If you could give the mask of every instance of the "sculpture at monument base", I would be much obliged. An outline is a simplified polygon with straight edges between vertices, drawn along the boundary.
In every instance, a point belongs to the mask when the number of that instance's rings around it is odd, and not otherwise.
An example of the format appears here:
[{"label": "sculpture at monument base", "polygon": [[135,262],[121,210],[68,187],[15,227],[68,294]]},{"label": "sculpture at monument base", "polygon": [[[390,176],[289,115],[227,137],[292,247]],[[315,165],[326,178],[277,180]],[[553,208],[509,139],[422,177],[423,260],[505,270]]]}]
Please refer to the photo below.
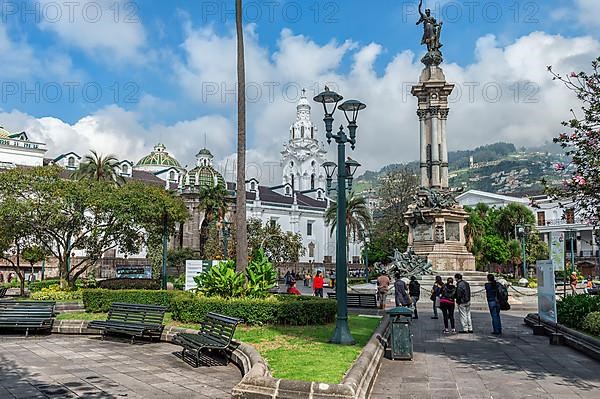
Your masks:
[{"label": "sculpture at monument base", "polygon": [[401,253],[398,249],[395,249],[394,256],[389,258],[393,261],[387,265],[378,264],[375,269],[378,274],[385,270],[390,276],[394,276],[399,275],[403,278],[409,278],[412,276],[416,276],[416,277],[428,274],[432,274],[432,265],[427,260],[427,259],[418,255],[409,247],[405,253]]}]

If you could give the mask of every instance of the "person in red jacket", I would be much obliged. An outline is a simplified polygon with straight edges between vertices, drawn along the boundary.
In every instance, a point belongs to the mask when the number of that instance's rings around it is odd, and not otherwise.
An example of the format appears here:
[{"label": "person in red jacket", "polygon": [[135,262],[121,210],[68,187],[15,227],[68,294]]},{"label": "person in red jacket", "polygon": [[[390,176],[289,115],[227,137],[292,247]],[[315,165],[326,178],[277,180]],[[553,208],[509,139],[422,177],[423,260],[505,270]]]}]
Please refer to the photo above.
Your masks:
[{"label": "person in red jacket", "polygon": [[288,295],[289,294],[296,295],[301,295],[301,293],[296,287],[296,281],[291,279],[289,287],[287,290]]},{"label": "person in red jacket", "polygon": [[323,296],[323,288],[324,282],[323,278],[322,273],[321,271],[317,271],[317,273],[313,280],[313,287],[314,295],[322,298]]}]

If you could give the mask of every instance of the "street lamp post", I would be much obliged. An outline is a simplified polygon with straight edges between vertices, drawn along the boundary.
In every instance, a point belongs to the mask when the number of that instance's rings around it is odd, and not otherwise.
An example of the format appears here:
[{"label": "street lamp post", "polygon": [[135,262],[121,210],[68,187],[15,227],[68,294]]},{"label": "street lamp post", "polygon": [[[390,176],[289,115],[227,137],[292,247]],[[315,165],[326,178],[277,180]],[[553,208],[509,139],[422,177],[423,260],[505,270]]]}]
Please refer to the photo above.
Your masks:
[{"label": "street lamp post", "polygon": [[523,278],[527,278],[527,266],[526,241],[527,237],[529,234],[531,229],[531,225],[527,224],[523,225],[519,224],[515,226],[521,238],[522,249],[523,263]]},{"label": "street lamp post", "polygon": [[163,223],[162,246],[162,289],[165,290],[167,289],[167,264],[168,242],[168,216],[166,211],[163,218]]},{"label": "street lamp post", "polygon": [[[323,104],[325,115],[324,120],[327,140],[330,145],[333,138],[337,144],[338,150],[338,163],[328,162],[323,164],[327,177],[327,187],[330,191],[335,169],[337,169],[337,189],[336,266],[337,283],[336,288],[337,310],[336,327],[330,342],[338,344],[352,345],[356,342],[349,331],[347,311],[347,277],[346,230],[346,181],[351,188],[352,177],[359,165],[356,161],[350,159],[346,160],[346,143],[350,143],[353,150],[355,149],[358,112],[367,106],[357,100],[348,100],[338,106],[343,97],[331,90],[326,86],[324,91],[314,98],[315,102]],[[349,135],[347,135],[342,125],[337,133],[333,135],[333,114],[336,108],[343,111],[348,122]]]},{"label": "street lamp post", "polygon": [[369,281],[369,263],[368,259],[369,249],[369,244],[370,238],[371,237],[367,236],[364,238],[365,242],[365,279],[367,284]]},{"label": "street lamp post", "polygon": [[576,232],[573,230],[568,230],[568,238],[570,241],[570,245],[571,265],[571,272],[572,274],[575,270],[575,251],[574,242],[576,238]]}]

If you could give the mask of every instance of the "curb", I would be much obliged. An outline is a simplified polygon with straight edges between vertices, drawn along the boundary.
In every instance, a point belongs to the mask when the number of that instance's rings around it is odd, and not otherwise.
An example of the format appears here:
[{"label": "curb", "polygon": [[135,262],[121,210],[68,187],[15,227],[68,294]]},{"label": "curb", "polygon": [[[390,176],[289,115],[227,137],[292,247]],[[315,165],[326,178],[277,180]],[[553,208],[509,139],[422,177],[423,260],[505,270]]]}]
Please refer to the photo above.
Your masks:
[{"label": "curb", "polygon": [[600,339],[598,339],[575,330],[553,322],[545,320],[539,320],[538,313],[532,313],[525,316],[524,323],[531,327],[541,324],[544,328],[546,335],[550,335],[553,333],[560,332],[564,337],[564,341],[566,345],[575,349],[590,357],[600,361]]}]

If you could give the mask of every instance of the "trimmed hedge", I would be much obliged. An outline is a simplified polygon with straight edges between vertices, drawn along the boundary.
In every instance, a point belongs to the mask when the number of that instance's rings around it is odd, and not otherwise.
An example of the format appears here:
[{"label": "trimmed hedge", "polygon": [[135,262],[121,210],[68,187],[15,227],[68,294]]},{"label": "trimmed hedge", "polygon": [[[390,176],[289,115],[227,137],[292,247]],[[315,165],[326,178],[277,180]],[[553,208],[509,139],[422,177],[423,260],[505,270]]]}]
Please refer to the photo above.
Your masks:
[{"label": "trimmed hedge", "polygon": [[111,279],[106,279],[98,282],[98,288],[102,288],[114,290],[132,289],[153,290],[157,290],[161,289],[160,284],[157,280],[153,279],[140,279],[118,278],[113,278]]},{"label": "trimmed hedge", "polygon": [[336,314],[336,301],[312,297],[282,296],[274,296],[267,298],[241,298],[225,299],[214,297],[201,297],[185,295],[176,296],[172,305],[173,319],[187,323],[198,323],[203,321],[207,313],[214,312],[243,319],[245,323],[253,325],[270,324],[304,325],[325,324],[332,322]]},{"label": "trimmed hedge", "polygon": [[583,329],[588,332],[596,336],[600,336],[600,312],[592,312],[587,315],[584,320],[583,325]]},{"label": "trimmed hedge", "polygon": [[57,279],[48,279],[44,280],[37,280],[29,285],[30,292],[34,292],[39,291],[45,288],[48,288],[54,285],[59,285],[61,280]]},{"label": "trimmed hedge", "polygon": [[82,295],[83,302],[86,312],[107,312],[112,302],[119,302],[143,304],[167,306],[168,310],[172,312],[173,298],[179,295],[190,297],[192,295],[176,291],[152,290],[120,290],[98,289],[84,289]]},{"label": "trimmed hedge", "polygon": [[600,296],[584,295],[570,295],[558,301],[557,304],[558,322],[565,326],[579,330],[582,330],[584,321],[587,315],[593,312],[600,312]]}]

